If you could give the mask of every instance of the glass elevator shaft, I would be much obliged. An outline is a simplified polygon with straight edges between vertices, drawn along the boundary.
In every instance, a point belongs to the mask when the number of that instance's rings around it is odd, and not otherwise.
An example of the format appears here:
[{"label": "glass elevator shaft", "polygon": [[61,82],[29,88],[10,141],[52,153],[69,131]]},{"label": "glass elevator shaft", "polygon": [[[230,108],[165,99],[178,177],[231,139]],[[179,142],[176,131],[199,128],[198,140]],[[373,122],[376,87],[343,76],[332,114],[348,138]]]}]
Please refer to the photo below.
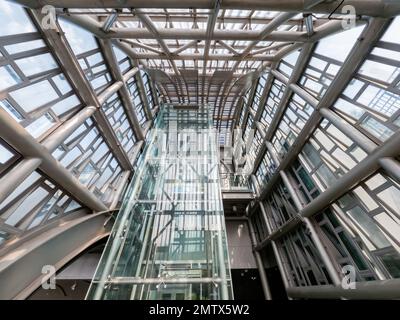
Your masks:
[{"label": "glass elevator shaft", "polygon": [[87,299],[145,299],[164,300],[185,299],[190,300],[233,299],[219,173],[219,149],[216,132],[213,127],[212,116],[207,106],[191,107],[175,107],[171,105],[163,105],[156,119],[153,129],[149,132],[146,146],[137,166],[134,177],[128,189],[87,295]]}]

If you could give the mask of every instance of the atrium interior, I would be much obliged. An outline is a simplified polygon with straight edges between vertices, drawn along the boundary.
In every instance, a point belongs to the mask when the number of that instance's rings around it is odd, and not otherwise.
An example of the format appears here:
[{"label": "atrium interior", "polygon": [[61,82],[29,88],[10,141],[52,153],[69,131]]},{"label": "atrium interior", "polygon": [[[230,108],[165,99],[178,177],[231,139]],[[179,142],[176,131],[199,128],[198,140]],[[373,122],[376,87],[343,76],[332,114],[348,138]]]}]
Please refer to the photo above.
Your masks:
[{"label": "atrium interior", "polygon": [[400,1],[394,0],[93,0],[0,0],[0,300],[86,299],[91,300],[195,300],[400,299]]}]

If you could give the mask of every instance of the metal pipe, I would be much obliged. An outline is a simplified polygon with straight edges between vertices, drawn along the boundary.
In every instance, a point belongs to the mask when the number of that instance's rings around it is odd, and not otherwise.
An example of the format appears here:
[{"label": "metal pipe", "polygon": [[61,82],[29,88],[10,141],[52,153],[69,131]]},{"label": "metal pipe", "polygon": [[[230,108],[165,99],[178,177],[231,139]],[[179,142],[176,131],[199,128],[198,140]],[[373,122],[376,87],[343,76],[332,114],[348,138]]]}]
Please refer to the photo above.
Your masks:
[{"label": "metal pipe", "polygon": [[265,47],[262,48],[257,50],[254,50],[250,53],[253,55],[255,55],[263,53],[266,51],[274,50],[279,49],[283,47],[285,47],[292,44],[293,43],[288,43],[284,42],[286,43],[279,43],[275,44]]},{"label": "metal pipe", "polygon": [[[400,13],[400,4],[396,1],[378,0],[374,1],[366,0],[346,0],[342,2],[337,0],[328,3],[326,2],[316,5],[309,9],[308,6],[308,1],[300,0],[271,0],[267,1],[251,0],[224,0],[221,4],[221,9],[267,10],[272,11],[307,12],[322,13],[329,14],[335,11],[340,13],[344,6],[349,5],[353,6],[359,15],[380,16],[391,17]],[[167,8],[187,8],[188,4],[178,0],[150,0],[146,1],[138,0],[126,0],[122,1],[108,0],[87,0],[83,1],[79,0],[18,0],[17,2],[29,7],[40,8],[45,5],[51,5],[58,8]],[[190,8],[195,9],[212,9],[214,1],[208,0],[192,0],[190,3]]]},{"label": "metal pipe", "polygon": [[107,32],[109,31],[117,19],[118,17],[118,13],[115,12],[115,13],[110,14],[104,22],[102,27],[102,31]]},{"label": "metal pipe", "polygon": [[[95,211],[104,211],[109,209],[83,185],[64,167],[57,161],[45,147],[38,142],[12,117],[5,110],[0,108],[0,125],[2,138],[14,148],[18,152],[26,158],[31,158],[42,159],[39,168],[49,176],[49,177],[83,204]],[[31,163],[29,167],[34,168],[33,163]]]},{"label": "metal pipe", "polygon": [[[124,42],[131,46],[132,47],[137,47],[142,48],[160,55],[164,53],[163,52],[159,50],[154,48],[153,46],[147,45],[143,43],[130,39],[128,40],[122,40],[122,42]],[[157,46],[156,44],[155,46]]]},{"label": "metal pipe", "polygon": [[355,289],[345,289],[340,285],[335,286],[333,285],[328,285],[300,287],[293,287],[288,289],[287,291],[290,297],[302,299],[342,299],[340,298],[349,299],[367,299],[372,300],[385,299],[400,299],[400,279],[390,279],[386,280],[380,280],[360,282],[355,282]]},{"label": "metal pipe", "polygon": [[144,107],[144,111],[148,120],[152,121],[153,119],[153,115],[152,115],[150,107],[148,101],[145,87],[143,81],[142,76],[139,71],[135,76],[136,78],[139,91]]},{"label": "metal pipe", "polygon": [[[158,31],[158,37],[164,40],[168,39],[181,40],[207,40],[207,35],[204,29],[166,29],[160,28]],[[134,39],[153,39],[154,35],[150,31],[146,30],[130,28],[112,28],[110,32],[102,35],[103,38]],[[257,40],[261,41],[258,31],[244,30],[235,30],[234,32],[226,30],[218,30],[214,30],[212,40]],[[273,41],[304,42],[309,42],[310,40],[307,36],[307,32],[283,31],[274,31],[263,39],[266,41]]]},{"label": "metal pipe", "polygon": [[[263,264],[261,256],[259,251],[253,249],[253,252],[256,262],[260,277],[260,279],[265,299],[268,300],[272,300],[272,296],[270,290],[267,278]],[[253,247],[257,244],[257,240],[255,235],[255,231],[251,221],[248,221],[248,224],[250,235],[251,240]]]},{"label": "metal pipe", "polygon": [[[317,108],[319,101],[313,96],[301,87],[298,85],[294,83],[292,83],[289,85],[291,90],[298,95],[304,100],[312,106],[312,107]],[[279,72],[275,70],[276,73],[280,73]]]},{"label": "metal pipe", "polygon": [[[335,267],[334,261],[329,254],[321,240],[317,232],[316,227],[313,222],[309,218],[305,218],[301,220],[303,220],[309,231],[313,242],[316,247],[327,270],[333,283],[336,285],[340,284],[341,282],[338,271],[337,266]],[[282,180],[285,186],[295,205],[297,212],[301,212],[303,210],[304,206],[298,195],[294,189],[285,171],[281,169],[279,172]],[[266,143],[268,151],[269,151],[276,165],[279,166],[279,161],[276,155],[272,145],[268,140]]]},{"label": "metal pipe", "polygon": [[42,160],[39,158],[25,158],[20,162],[13,167],[7,174],[0,178],[0,203],[2,203],[28,176],[40,166]]},{"label": "metal pipe", "polygon": [[139,69],[136,67],[135,67],[123,74],[123,81],[126,82],[138,72],[139,72]]},{"label": "metal pipe", "polygon": [[[252,24],[267,24],[271,22],[273,18],[268,18],[256,17],[253,15],[250,17],[243,16],[245,17],[226,15],[217,17],[217,24],[228,23],[248,24],[251,21]],[[176,13],[168,12],[168,21],[173,23],[176,22],[186,22],[193,23],[193,15],[185,15],[185,13]],[[72,12],[68,12],[69,15],[86,13],[87,14],[95,14],[99,21],[103,22],[107,19],[108,15],[107,13],[95,12],[85,12],[77,10]],[[118,21],[127,21],[131,22],[140,20],[137,17],[125,12],[126,13],[120,13],[118,17]],[[165,23],[166,18],[159,13],[165,13],[161,11],[158,13],[156,12],[150,12],[149,15],[150,19],[155,22],[161,22]],[[288,20],[285,24],[293,26],[301,25],[304,20],[300,18],[298,19],[292,19]],[[207,13],[201,14],[197,13],[196,18],[196,22],[199,23],[201,22],[206,23],[208,18]],[[313,21],[316,27],[317,26],[326,22],[327,18],[322,17],[317,20]]]},{"label": "metal pipe", "polygon": [[123,86],[123,82],[121,81],[116,81],[110,86],[105,89],[98,97],[98,101],[101,106],[109,97],[110,97],[115,93]]},{"label": "metal pipe", "polygon": [[143,278],[125,277],[115,277],[107,279],[106,284],[164,284],[200,284],[213,283],[217,284],[222,283],[222,279],[218,277],[214,278],[210,277],[198,278],[161,278],[163,277],[157,278],[147,278],[141,279]]},{"label": "metal pipe", "polygon": [[44,140],[41,144],[51,152],[52,152],[68,137],[83,123],[91,116],[97,111],[96,107],[92,106],[88,106],[83,109],[79,112],[72,118],[66,121],[49,136]]},{"label": "metal pipe", "polygon": [[379,159],[379,163],[380,165],[385,171],[389,176],[396,180],[400,183],[400,166],[399,161],[393,158],[388,158],[387,157]]},{"label": "metal pipe", "polygon": [[176,55],[180,53],[185,50],[194,46],[200,42],[200,40],[192,40],[194,41],[190,41],[184,45],[179,47],[179,48],[172,52],[173,55]]},{"label": "metal pipe", "polygon": [[[283,262],[279,249],[275,241],[271,241],[271,244],[280,273],[286,291],[290,286],[288,278],[288,273],[285,268]],[[265,224],[266,225],[268,234],[272,233],[272,228],[269,222],[266,211],[264,205],[262,201],[258,201],[261,210],[261,214]]]},{"label": "metal pipe", "polygon": [[[221,40],[219,40],[218,43],[220,46],[226,49],[232,53],[232,54],[237,55],[241,55],[239,54],[241,53],[236,50],[231,46],[225,42]],[[253,54],[255,54],[254,51]],[[262,53],[261,51],[260,53]]]},{"label": "metal pipe", "polygon": [[317,111],[325,118],[328,119],[331,123],[352,140],[364,150],[368,153],[372,152],[378,145],[369,139],[364,135],[355,127],[338,115],[333,111],[326,108],[322,108]]},{"label": "metal pipe", "polygon": [[233,61],[238,61],[236,62],[245,61],[275,61],[275,55],[248,55],[242,58],[243,57],[227,54],[209,54],[208,58],[201,54],[186,54],[166,56],[165,54],[145,53],[137,53],[136,55],[137,59],[144,59],[167,60],[195,60],[204,61],[208,60]]},{"label": "metal pipe", "polygon": [[113,200],[110,205],[110,210],[112,210],[116,209],[118,203],[124,189],[127,185],[130,174],[131,176],[131,171],[126,171],[121,174],[123,175],[122,177],[118,184],[118,187],[113,191],[115,192],[114,195]]},{"label": "metal pipe", "polygon": [[[358,183],[364,180],[376,171],[380,166],[380,159],[388,157],[396,157],[400,148],[400,131],[398,131],[384,143],[378,147],[367,157],[354,167],[337,181],[328,188],[320,195],[305,206],[298,214],[302,217],[311,217],[324,209],[354,187]],[[292,230],[300,224],[301,220],[294,218],[286,222],[286,223],[267,237],[259,244],[259,249],[265,246],[273,239],[278,239]]]},{"label": "metal pipe", "polygon": [[304,17],[304,21],[305,23],[308,36],[312,36],[314,32],[314,29],[313,18],[311,14],[306,14]]},{"label": "metal pipe", "polygon": [[126,114],[129,122],[136,136],[137,140],[145,140],[144,135],[136,114],[134,111],[135,110],[130,93],[127,86],[127,81],[137,73],[139,69],[135,67],[129,70],[128,70],[123,76],[121,72],[110,41],[104,40],[99,40],[100,45],[103,53],[108,62],[111,73],[114,78],[115,79],[122,83],[122,85],[119,89],[120,95],[123,105]]}]

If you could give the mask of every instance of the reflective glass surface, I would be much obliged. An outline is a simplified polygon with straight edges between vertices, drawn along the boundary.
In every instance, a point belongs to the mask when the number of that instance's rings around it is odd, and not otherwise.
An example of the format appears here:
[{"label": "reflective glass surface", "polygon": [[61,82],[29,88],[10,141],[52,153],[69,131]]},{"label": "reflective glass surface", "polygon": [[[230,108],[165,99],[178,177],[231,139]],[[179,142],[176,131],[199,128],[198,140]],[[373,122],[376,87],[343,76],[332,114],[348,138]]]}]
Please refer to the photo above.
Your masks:
[{"label": "reflective glass surface", "polygon": [[132,182],[125,196],[123,203],[88,293],[87,299],[166,299],[167,296],[173,299],[202,300],[207,299],[232,299],[232,292],[219,173],[218,147],[216,133],[212,127],[211,114],[207,106],[188,109],[182,109],[164,104],[158,116]]}]

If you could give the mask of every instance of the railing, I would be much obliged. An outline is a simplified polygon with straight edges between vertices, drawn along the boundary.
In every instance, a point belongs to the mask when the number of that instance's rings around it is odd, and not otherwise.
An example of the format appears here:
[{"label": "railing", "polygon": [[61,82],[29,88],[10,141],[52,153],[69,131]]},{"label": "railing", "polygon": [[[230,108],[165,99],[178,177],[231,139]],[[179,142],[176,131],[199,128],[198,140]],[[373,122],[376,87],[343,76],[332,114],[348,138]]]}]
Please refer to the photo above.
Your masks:
[{"label": "railing", "polygon": [[221,183],[221,187],[222,191],[248,192],[252,192],[249,182],[249,177],[245,175],[240,175],[232,173],[221,173],[220,176]]}]

